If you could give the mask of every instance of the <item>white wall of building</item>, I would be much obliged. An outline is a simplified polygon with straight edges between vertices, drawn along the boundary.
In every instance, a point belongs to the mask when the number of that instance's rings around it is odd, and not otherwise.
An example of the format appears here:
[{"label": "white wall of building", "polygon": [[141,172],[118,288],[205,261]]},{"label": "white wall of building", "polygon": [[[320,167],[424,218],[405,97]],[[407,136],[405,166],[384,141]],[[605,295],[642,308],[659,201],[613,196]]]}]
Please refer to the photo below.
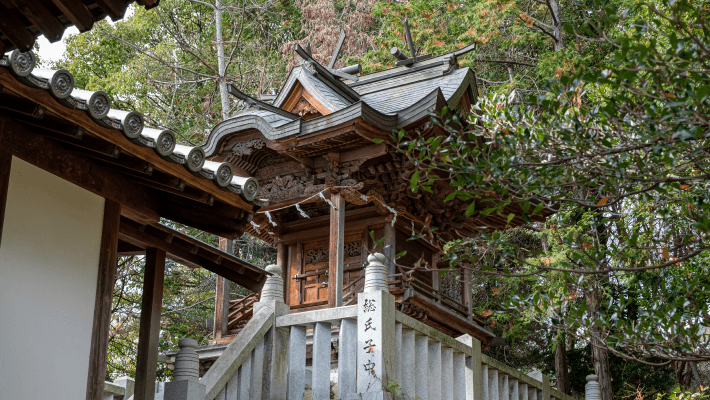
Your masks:
[{"label": "white wall of building", "polygon": [[13,157],[4,225],[0,247],[0,400],[81,399],[85,398],[104,205],[104,199],[21,160]]}]

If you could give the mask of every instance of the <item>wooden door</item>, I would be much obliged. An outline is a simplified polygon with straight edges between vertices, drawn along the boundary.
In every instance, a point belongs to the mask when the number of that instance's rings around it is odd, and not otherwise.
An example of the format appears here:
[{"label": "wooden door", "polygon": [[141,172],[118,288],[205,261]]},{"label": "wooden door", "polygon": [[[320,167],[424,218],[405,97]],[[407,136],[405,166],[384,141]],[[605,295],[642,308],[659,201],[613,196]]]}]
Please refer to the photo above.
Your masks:
[{"label": "wooden door", "polygon": [[327,294],[329,258],[329,254],[328,239],[316,241],[303,244],[303,260],[304,266],[303,270],[305,275],[308,275],[303,283],[304,296],[302,297],[303,304],[327,302],[328,298]]},{"label": "wooden door", "polygon": [[[318,240],[319,241],[307,242],[303,244],[303,274],[307,275],[303,281],[302,304],[310,304],[314,305],[318,304],[327,303],[328,297],[328,286],[329,252],[328,239]],[[358,234],[345,235],[344,274],[344,278],[343,287],[345,288],[354,280],[364,275],[363,266],[365,259],[362,242],[362,234]],[[350,288],[343,291],[348,292]]]}]

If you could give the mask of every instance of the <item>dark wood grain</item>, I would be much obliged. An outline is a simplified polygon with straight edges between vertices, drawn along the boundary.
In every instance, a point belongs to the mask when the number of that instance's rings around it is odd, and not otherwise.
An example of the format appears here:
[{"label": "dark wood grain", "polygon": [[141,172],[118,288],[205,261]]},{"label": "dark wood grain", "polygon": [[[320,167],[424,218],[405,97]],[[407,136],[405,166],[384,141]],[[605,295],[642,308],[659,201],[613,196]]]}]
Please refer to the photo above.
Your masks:
[{"label": "dark wood grain", "polygon": [[11,153],[0,150],[0,245],[1,247],[5,212],[8,192],[12,158]]},{"label": "dark wood grain", "polygon": [[329,307],[342,307],[343,283],[344,245],[344,232],[345,200],[341,193],[335,193],[331,195],[331,201],[335,208],[330,210],[330,228],[329,251],[329,266],[328,289],[328,303]]},{"label": "dark wood grain", "polygon": [[223,261],[221,266],[198,254],[199,247],[195,247],[195,253],[191,252],[187,247],[183,247],[178,240],[168,243],[162,238],[143,231],[129,223],[124,219],[120,227],[120,240],[142,248],[157,247],[170,254],[170,258],[189,267],[199,267],[204,268],[228,279],[246,288],[255,292],[260,291],[263,286],[263,274],[255,275],[253,279],[243,274],[250,271],[246,268],[235,264],[229,264]]},{"label": "dark wood grain", "polygon": [[[226,334],[228,322],[229,299],[230,285],[229,281],[221,276],[217,276],[214,320],[214,340],[216,341],[221,339]],[[219,238],[219,248],[223,251],[227,251],[229,239],[223,238]]]},{"label": "dark wood grain", "polygon": [[123,18],[127,5],[124,1],[120,0],[96,0],[96,3],[100,5],[101,7],[114,21]]},{"label": "dark wood grain", "polygon": [[82,32],[89,30],[92,28],[94,21],[93,15],[80,0],[52,0],[56,7]]},{"label": "dark wood grain", "polygon": [[14,12],[6,8],[4,4],[0,1],[0,26],[0,30],[10,41],[15,46],[22,51],[30,51],[34,43],[34,36],[18,21],[21,21],[17,17]]},{"label": "dark wood grain", "polygon": [[277,244],[277,257],[276,264],[281,268],[282,272],[282,277],[284,281],[284,301],[288,303],[289,296],[288,267],[289,269],[288,260],[288,250],[285,244],[281,242]]},{"label": "dark wood grain", "polygon": [[86,132],[120,147],[134,156],[154,164],[156,169],[184,180],[188,185],[212,194],[218,200],[246,211],[252,212],[254,207],[241,198],[239,194],[221,190],[217,190],[211,180],[198,177],[188,172],[183,165],[170,162],[159,157],[152,148],[140,146],[130,142],[120,131],[103,127],[94,122],[83,110],[70,110],[56,101],[47,90],[30,88],[19,82],[4,68],[0,68],[0,84],[30,101],[42,105],[50,112],[61,116],[65,121],[85,128]]},{"label": "dark wood grain", "polygon": [[111,200],[106,200],[105,203],[100,250],[94,312],[94,316],[90,350],[86,400],[102,400],[104,387],[111,316],[113,289],[117,266],[117,248],[121,209],[121,205]]},{"label": "dark wood grain", "polygon": [[156,199],[148,195],[141,186],[129,181],[120,174],[112,170],[98,165],[89,158],[68,150],[62,147],[50,139],[26,129],[18,123],[5,119],[0,119],[0,148],[29,163],[100,196],[114,201],[130,209],[152,221],[158,221],[160,217],[157,211]]},{"label": "dark wood grain", "polygon": [[61,39],[65,28],[53,14],[48,9],[40,0],[28,1],[13,0],[18,10],[20,10],[25,16],[50,42],[55,42]]},{"label": "dark wood grain", "polygon": [[157,363],[160,328],[160,321],[162,306],[166,251],[159,249],[151,248],[146,251],[145,270],[139,332],[139,339],[136,363],[135,394],[134,400],[154,400],[155,394],[155,381],[157,369]]}]

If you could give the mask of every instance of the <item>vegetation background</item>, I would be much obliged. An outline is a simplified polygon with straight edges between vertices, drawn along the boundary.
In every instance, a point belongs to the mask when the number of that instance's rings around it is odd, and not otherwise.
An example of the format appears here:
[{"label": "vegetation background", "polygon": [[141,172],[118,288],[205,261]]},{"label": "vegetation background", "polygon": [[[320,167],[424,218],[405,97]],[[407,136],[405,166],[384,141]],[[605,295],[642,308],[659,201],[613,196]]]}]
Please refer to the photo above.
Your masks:
[{"label": "vegetation background", "polygon": [[[470,118],[479,131],[457,132],[444,144],[407,137],[402,139],[418,145],[410,156],[422,158],[446,150],[461,157],[452,179],[462,179],[462,199],[480,198],[477,190],[494,186],[502,200],[514,193],[533,205],[582,198],[576,207],[564,207],[545,224],[537,224],[446,245],[452,264],[473,268],[473,296],[476,311],[491,318],[493,331],[506,339],[509,345],[489,351],[493,357],[524,371],[539,369],[550,375],[561,391],[582,394],[586,374],[601,370],[605,398],[652,398],[677,386],[710,384],[697,370],[707,358],[707,337],[701,329],[709,306],[707,230],[702,213],[689,215],[686,204],[708,211],[707,164],[696,160],[707,156],[707,135],[709,30],[705,23],[707,2],[605,0],[332,0],[171,0],[150,11],[135,7],[131,16],[115,23],[99,22],[91,32],[66,38],[66,53],[50,67],[72,70],[78,88],[107,91],[120,108],[141,110],[149,125],[172,128],[184,144],[200,145],[211,127],[244,106],[226,94],[226,82],[253,96],[276,93],[296,60],[292,44],[310,42],[316,61],[328,62],[341,29],[348,34],[338,67],[358,62],[367,74],[394,66],[389,47],[405,47],[403,20],[408,16],[419,54],[449,52],[476,41],[477,49],[459,60],[461,66],[474,68],[482,101]],[[213,274],[171,263],[167,265],[160,351],[175,348],[180,337],[191,337],[206,345],[212,334],[205,323],[212,318],[216,280]],[[120,258],[115,293],[107,379],[134,374],[143,268],[142,257]],[[558,180],[541,182],[535,175],[527,183],[512,180],[509,174],[520,173],[506,159],[543,163],[562,157],[594,154],[588,161],[618,167],[604,171],[605,185],[576,184],[590,181],[589,176],[564,174],[561,170],[538,172]],[[618,149],[639,138],[662,147],[642,154],[640,170],[628,175],[629,161],[604,158],[590,132],[606,132]],[[650,102],[673,111],[652,120],[654,129],[669,118],[686,121],[687,132],[699,132],[692,143],[677,141],[678,126],[649,137],[648,113],[663,113],[645,108],[639,99],[661,93]],[[667,177],[668,189],[634,197],[609,188],[626,186],[629,175],[643,174]],[[273,247],[246,235],[235,244],[237,255],[263,267],[276,259]],[[424,163],[412,189],[425,190],[442,166]],[[613,109],[586,130],[567,128],[599,116],[599,108],[618,103],[629,107]],[[468,134],[491,138],[485,158],[465,140]],[[546,185],[560,185],[566,190],[543,199],[534,196]],[[216,247],[218,238],[191,229],[174,226]],[[636,271],[608,271],[610,266],[646,265],[665,265]],[[537,142],[535,133],[559,131],[571,134]],[[653,77],[660,64],[647,62],[654,58],[666,61],[664,76]],[[575,259],[580,247],[597,249],[597,253]],[[645,126],[628,137],[617,133],[630,126]],[[590,167],[566,163],[571,172]],[[233,287],[233,297],[245,295],[245,289]],[[564,115],[569,119],[545,119],[546,115]],[[690,164],[689,171],[680,171],[673,166]],[[158,378],[169,379],[170,371],[163,369]],[[674,81],[680,67],[684,82]],[[639,124],[629,123],[627,116],[638,118]],[[612,70],[620,80],[608,81]],[[622,153],[633,159],[635,149]]]}]

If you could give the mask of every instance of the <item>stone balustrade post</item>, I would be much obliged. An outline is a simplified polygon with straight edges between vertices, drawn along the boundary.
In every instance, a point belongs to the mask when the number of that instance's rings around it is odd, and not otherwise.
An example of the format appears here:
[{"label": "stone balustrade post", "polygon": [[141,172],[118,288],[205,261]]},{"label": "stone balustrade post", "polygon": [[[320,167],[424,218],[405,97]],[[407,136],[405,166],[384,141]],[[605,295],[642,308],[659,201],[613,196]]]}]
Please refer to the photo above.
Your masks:
[{"label": "stone balustrade post", "polygon": [[598,381],[598,375],[589,375],[585,378],[587,379],[587,383],[585,387],[585,400],[601,400],[602,398],[601,393],[601,389],[600,385]]},{"label": "stone balustrade post", "polygon": [[[393,395],[389,389],[391,380],[395,378],[395,298],[389,293],[388,284],[388,276],[385,264],[386,259],[383,254],[376,253],[368,256],[368,265],[365,270],[364,292],[358,294],[357,371],[357,390],[363,400],[379,400],[392,399]],[[342,393],[339,397],[344,398],[352,394]]]},{"label": "stone balustrade post", "polygon": [[113,381],[113,383],[124,388],[125,392],[124,393],[124,400],[128,400],[134,395],[135,387],[135,381],[132,377],[124,376],[118,378]]},{"label": "stone balustrade post", "polygon": [[199,380],[199,357],[196,351],[198,344],[196,340],[189,338],[184,338],[179,341],[178,345],[180,349],[176,356],[173,377],[173,381],[165,383],[164,392],[164,400],[204,400],[206,392],[206,387]]},{"label": "stone balustrade post", "polygon": [[[288,349],[290,332],[288,328],[277,328],[273,326],[264,337],[263,381],[261,398],[265,400],[279,400],[286,399],[288,390]],[[260,301],[254,304],[254,314],[265,307],[274,311],[274,318],[290,313],[290,307],[284,301],[284,284],[281,276],[282,268],[277,265],[268,265],[265,270],[271,274],[267,278],[261,293]]]}]

